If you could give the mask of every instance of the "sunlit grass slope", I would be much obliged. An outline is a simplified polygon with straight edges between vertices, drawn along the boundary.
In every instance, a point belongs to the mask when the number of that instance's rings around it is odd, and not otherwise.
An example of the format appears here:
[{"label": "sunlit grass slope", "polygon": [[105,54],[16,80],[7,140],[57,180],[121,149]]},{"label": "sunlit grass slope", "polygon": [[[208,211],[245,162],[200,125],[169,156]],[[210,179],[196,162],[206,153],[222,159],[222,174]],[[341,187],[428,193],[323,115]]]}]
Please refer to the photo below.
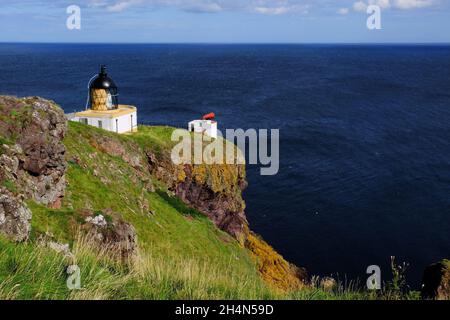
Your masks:
[{"label": "sunlit grass slope", "polygon": [[[16,244],[0,237],[0,299],[285,299],[366,299],[375,297],[349,289],[338,290],[334,293],[327,293],[320,289],[306,288],[302,291],[283,293],[266,285],[262,279],[252,255],[234,239],[214,226],[210,220],[195,210],[187,207],[178,199],[172,196],[165,185],[151,176],[146,168],[133,165],[126,155],[134,155],[146,160],[144,148],[152,147],[155,154],[174,145],[169,139],[174,128],[164,127],[142,127],[137,135],[121,136],[77,123],[69,123],[69,131],[64,142],[67,148],[66,158],[68,163],[66,194],[60,209],[50,209],[30,201],[26,202],[33,212],[31,240],[26,243]],[[108,213],[113,212],[135,227],[138,238],[139,248],[137,254],[128,261],[113,260],[113,254],[105,248],[98,248],[79,228],[83,225],[86,210],[108,217]],[[40,244],[41,236],[51,234],[57,242],[69,244],[74,257],[65,257]],[[66,268],[75,263],[81,270],[81,290],[69,290],[66,284],[67,277]],[[121,157],[106,151],[105,141],[117,141],[123,148]]]}]

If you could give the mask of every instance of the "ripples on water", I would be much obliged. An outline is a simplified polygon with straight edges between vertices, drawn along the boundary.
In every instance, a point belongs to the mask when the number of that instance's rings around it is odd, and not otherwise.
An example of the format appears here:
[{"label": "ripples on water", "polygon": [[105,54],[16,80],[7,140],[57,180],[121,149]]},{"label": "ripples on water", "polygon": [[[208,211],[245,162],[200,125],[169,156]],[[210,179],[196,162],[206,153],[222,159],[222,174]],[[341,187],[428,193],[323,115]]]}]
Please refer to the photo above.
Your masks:
[{"label": "ripples on water", "polygon": [[247,213],[253,229],[262,235],[290,260],[309,269],[312,273],[324,275],[337,273],[365,279],[366,266],[374,264],[382,266],[383,276],[388,277],[390,255],[411,263],[410,280],[414,286],[420,281],[421,272],[428,263],[450,256],[450,142],[450,46],[312,46],[128,45],[4,45],[0,47],[0,93],[18,95],[38,95],[53,99],[69,111],[83,109],[86,97],[86,83],[102,62],[108,64],[110,74],[119,85],[121,102],[138,105],[140,123],[186,126],[187,121],[213,110],[217,114],[220,128],[279,128],[281,136],[281,169],[276,177],[260,177],[258,167],[250,167],[248,171],[250,185],[245,195],[248,207]]}]

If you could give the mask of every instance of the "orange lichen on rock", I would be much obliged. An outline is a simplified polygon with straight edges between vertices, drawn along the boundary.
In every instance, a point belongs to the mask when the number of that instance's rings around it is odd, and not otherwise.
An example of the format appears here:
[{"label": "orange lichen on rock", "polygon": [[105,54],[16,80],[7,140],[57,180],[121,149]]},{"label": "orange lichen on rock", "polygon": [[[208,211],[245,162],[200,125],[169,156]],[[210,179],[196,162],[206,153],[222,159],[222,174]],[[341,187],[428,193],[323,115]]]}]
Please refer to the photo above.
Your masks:
[{"label": "orange lichen on rock", "polygon": [[423,299],[450,300],[450,260],[444,260],[442,261],[431,265],[426,268],[424,272],[422,283],[421,293]]},{"label": "orange lichen on rock", "polygon": [[296,266],[286,261],[286,260],[261,238],[252,232],[248,233],[245,243],[246,248],[252,253],[257,263],[257,265],[263,279],[270,285],[283,291],[287,291],[299,289],[306,285],[307,277],[307,271]]},{"label": "orange lichen on rock", "polygon": [[177,173],[177,182],[180,183],[185,181],[187,177],[183,166],[178,166]]},{"label": "orange lichen on rock", "polygon": [[[245,161],[238,162],[231,164],[222,163],[206,164],[195,164],[173,165],[169,151],[163,148],[162,152],[155,153],[149,147],[146,151],[149,168],[152,174],[165,183],[172,192],[187,205],[206,215],[220,229],[232,236],[239,244],[248,249],[253,256],[263,279],[271,286],[283,291],[295,290],[305,286],[307,275],[305,270],[297,267],[287,261],[262,239],[250,231],[249,225],[245,213],[245,202],[242,196],[242,192],[247,186]],[[234,157],[242,157],[242,152],[233,144],[228,142],[234,150]],[[226,141],[218,141],[226,144]]]}]

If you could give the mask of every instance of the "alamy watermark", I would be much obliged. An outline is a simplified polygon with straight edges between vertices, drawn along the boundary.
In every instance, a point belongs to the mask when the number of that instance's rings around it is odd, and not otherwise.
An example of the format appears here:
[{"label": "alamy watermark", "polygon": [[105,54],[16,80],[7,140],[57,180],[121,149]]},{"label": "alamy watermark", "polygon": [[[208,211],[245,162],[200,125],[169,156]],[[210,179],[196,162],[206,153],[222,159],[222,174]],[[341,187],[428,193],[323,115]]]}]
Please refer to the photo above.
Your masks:
[{"label": "alamy watermark", "polygon": [[67,7],[66,12],[69,15],[66,21],[66,27],[70,30],[80,30],[81,28],[81,9],[79,6],[75,5],[71,5]]},{"label": "alamy watermark", "polygon": [[80,268],[76,265],[71,265],[67,268],[66,272],[68,275],[67,282],[66,280],[67,288],[70,290],[80,290],[81,288],[81,273]]},{"label": "alamy watermark", "polygon": [[366,24],[368,29],[371,30],[378,30],[382,29],[381,12],[381,7],[377,5],[369,5],[366,11],[369,16]]},{"label": "alamy watermark", "polygon": [[366,284],[368,290],[381,290],[381,268],[377,265],[372,265],[367,268],[366,273],[370,275],[367,280]]},{"label": "alamy watermark", "polygon": [[[190,132],[182,129],[175,129],[170,139],[174,142],[178,142],[173,148],[171,154],[171,158],[174,164],[178,165],[185,164],[246,164],[246,158],[248,158],[248,164],[254,165],[259,164],[263,166],[260,170],[260,174],[265,176],[276,175],[279,170],[279,129],[271,129],[269,134],[269,130],[265,129],[249,129],[245,131],[242,129],[226,129],[225,137],[218,129],[218,135],[225,138],[213,139],[207,135],[201,134],[197,134],[191,135]],[[245,156],[248,149],[248,157]]]}]

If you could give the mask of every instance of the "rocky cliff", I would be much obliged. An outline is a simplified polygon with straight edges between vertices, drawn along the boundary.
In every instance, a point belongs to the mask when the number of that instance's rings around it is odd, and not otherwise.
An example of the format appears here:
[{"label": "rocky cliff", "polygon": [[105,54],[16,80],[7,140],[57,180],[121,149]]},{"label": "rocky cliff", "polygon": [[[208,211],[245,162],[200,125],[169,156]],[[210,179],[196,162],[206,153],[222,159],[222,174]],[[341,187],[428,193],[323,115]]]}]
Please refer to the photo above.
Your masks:
[{"label": "rocky cliff", "polygon": [[183,165],[175,166],[171,161],[168,151],[156,154],[150,150],[146,150],[150,170],[159,180],[164,181],[172,192],[184,202],[209,217],[217,227],[231,235],[253,254],[263,279],[268,283],[282,290],[291,290],[301,288],[307,281],[307,273],[305,269],[300,268],[288,262],[260,237],[251,231],[245,213],[245,203],[242,197],[242,193],[247,186],[245,174],[245,165]]},{"label": "rocky cliff", "polygon": [[[245,215],[245,203],[241,195],[247,185],[244,165],[191,165],[175,166],[170,159],[170,141],[164,141],[160,144],[149,143],[145,134],[123,137],[101,131],[92,131],[88,137],[82,133],[75,143],[86,144],[95,151],[87,154],[74,144],[69,145],[71,152],[67,153],[64,138],[67,134],[67,123],[62,111],[55,103],[39,98],[28,98],[0,97],[0,135],[1,139],[0,174],[0,182],[2,193],[0,200],[0,231],[14,240],[21,241],[29,239],[32,215],[25,202],[30,199],[49,208],[60,209],[66,201],[65,206],[73,206],[70,200],[64,200],[67,182],[66,173],[68,161],[99,178],[105,187],[111,187],[111,178],[104,172],[105,166],[113,165],[100,162],[99,153],[120,158],[128,164],[133,172],[131,176],[134,184],[144,184],[143,192],[155,192],[152,179],[166,186],[169,193],[179,199],[185,204],[208,217],[216,227],[226,232],[251,253],[264,280],[272,286],[283,290],[301,288],[306,280],[306,272],[289,263],[258,236],[251,232]],[[77,208],[79,219],[84,221],[80,228],[96,232],[95,238],[106,243],[119,243],[131,248],[135,248],[136,236],[131,225],[123,230],[124,222],[117,218],[121,215],[110,209],[105,209],[100,216],[95,214],[87,198],[83,207]],[[150,204],[142,196],[138,201],[142,212],[149,211]],[[121,172],[119,168],[110,167],[106,170]],[[110,217],[110,228],[103,216]],[[111,227],[117,231],[110,233]],[[72,198],[80,195],[71,194]]]},{"label": "rocky cliff", "polygon": [[65,148],[62,141],[67,129],[67,124],[61,109],[51,102],[38,98],[29,98],[19,99],[11,97],[0,97],[0,192],[0,230],[13,239],[19,241],[25,240],[29,237],[31,213],[23,201],[26,197],[33,199],[38,203],[56,207],[60,205],[60,199],[64,196],[66,163],[64,158]]},{"label": "rocky cliff", "polygon": [[[80,231],[105,250],[117,254],[117,258],[127,264],[141,250],[170,260],[164,269],[183,258],[195,256],[197,263],[206,263],[209,273],[211,262],[218,271],[208,281],[216,283],[209,289],[221,293],[217,297],[223,297],[224,282],[238,294],[244,290],[249,290],[245,297],[254,297],[255,292],[265,296],[267,286],[275,289],[267,292],[292,292],[307,287],[308,278],[305,270],[289,263],[259,236],[252,232],[245,215],[245,203],[241,194],[247,186],[244,165],[173,165],[169,154],[174,143],[169,139],[174,128],[164,127],[141,127],[139,133],[123,136],[75,123],[68,124],[61,109],[55,103],[39,98],[0,97],[0,234],[16,242],[28,241],[49,248],[70,257],[74,256],[70,251],[70,243],[76,242]],[[423,280],[422,299],[450,299],[449,262],[445,260],[426,268]],[[137,275],[146,270],[138,282],[149,280],[147,272],[153,272],[157,278],[151,280],[152,285],[160,282],[163,286],[157,290],[157,294],[166,288],[166,280],[162,281],[159,270],[148,271],[140,262]],[[180,292],[180,298],[186,297],[178,275],[172,280],[170,292]],[[135,285],[136,272],[121,279],[129,279]],[[137,297],[149,297],[143,292],[139,292]],[[192,270],[188,268],[188,279],[192,278]],[[265,283],[264,288],[259,285],[262,278]],[[17,284],[11,282],[13,291]],[[108,259],[114,256],[108,253]]]},{"label": "rocky cliff", "polygon": [[0,135],[3,140],[3,150],[0,160],[0,180],[12,182],[18,189],[19,193],[25,194],[28,198],[32,198],[39,203],[58,207],[60,200],[64,195],[66,162],[65,161],[65,147],[62,142],[67,130],[67,122],[60,108],[52,102],[38,98],[30,98],[18,99],[10,97],[0,97]]}]

